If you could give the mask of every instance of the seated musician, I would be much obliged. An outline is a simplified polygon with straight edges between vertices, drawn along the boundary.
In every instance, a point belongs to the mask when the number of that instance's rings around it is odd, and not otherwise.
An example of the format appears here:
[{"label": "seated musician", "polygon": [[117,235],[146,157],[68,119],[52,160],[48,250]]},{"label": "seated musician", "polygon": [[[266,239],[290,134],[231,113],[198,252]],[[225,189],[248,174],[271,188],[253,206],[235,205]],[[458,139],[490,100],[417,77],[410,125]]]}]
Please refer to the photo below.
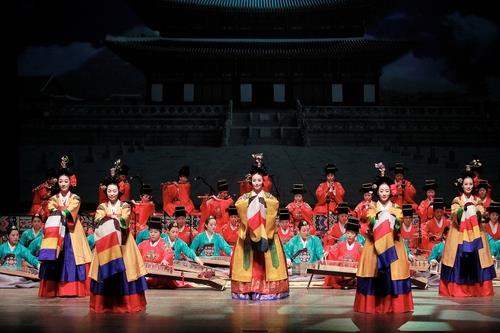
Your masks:
[{"label": "seated musician", "polygon": [[409,251],[408,256],[416,254],[417,250],[419,246],[419,232],[418,227],[413,222],[413,215],[414,213],[412,204],[403,204],[402,210],[403,216],[400,232],[400,236],[404,241],[405,245],[406,245],[410,252]]},{"label": "seated musician", "polygon": [[[202,202],[200,207],[201,213],[201,220],[204,221],[210,215],[214,216],[217,220],[216,229],[215,231],[221,234],[224,227],[229,224],[229,220],[228,207],[234,204],[234,201],[231,197],[229,193],[229,187],[228,183],[226,179],[221,179],[217,181],[217,189],[218,193],[217,196],[212,195]],[[201,223],[198,227],[199,234],[205,230],[205,224]]]},{"label": "seated musician", "polygon": [[[7,236],[8,238],[7,242],[0,245],[0,263],[2,268],[14,270],[19,270],[27,265],[23,261],[23,260],[38,270],[40,265],[37,258],[30,253],[27,248],[20,244],[19,243],[19,229],[15,226],[11,226],[8,230]],[[12,276],[4,274],[0,274],[0,288],[9,288],[14,287],[17,285],[25,284],[29,282],[27,279],[19,276]]]},{"label": "seated musician", "polygon": [[487,213],[488,213],[485,223],[485,229],[488,234],[492,236],[495,241],[496,241],[500,240],[500,230],[499,225],[500,203],[492,201],[490,205],[487,209]]},{"label": "seated musician", "polygon": [[349,207],[346,202],[342,202],[337,206],[338,222],[334,223],[323,237],[323,245],[325,246],[334,245],[342,235],[346,232],[345,225],[348,219]]},{"label": "seated musician", "polygon": [[[341,241],[334,245],[329,247],[327,253],[327,260],[340,261],[348,263],[359,262],[363,246],[356,239],[359,234],[360,225],[358,217],[349,217],[346,227],[345,240]],[[356,287],[356,281],[355,277],[331,276],[326,276],[323,286],[330,286],[336,289],[348,289]]]},{"label": "seated musician", "polygon": [[147,222],[151,216],[153,216],[155,209],[155,205],[152,199],[152,189],[151,185],[147,184],[142,184],[140,191],[140,201],[131,200],[133,207],[133,211],[135,215],[135,224],[133,232],[135,237],[139,232],[147,228]]},{"label": "seated musician", "polygon": [[310,226],[308,222],[303,220],[298,223],[298,234],[293,237],[284,245],[284,249],[288,266],[292,264],[309,263],[315,263],[324,258],[324,250],[320,239],[316,236],[310,234]]},{"label": "seated musician", "polygon": [[198,234],[197,230],[191,226],[193,224],[186,224],[186,211],[183,206],[175,207],[175,222],[177,223],[179,230],[178,237],[186,243],[190,245],[193,240]]},{"label": "seated musician", "polygon": [[238,214],[236,207],[234,205],[230,205],[228,208],[229,219],[229,223],[225,225],[222,229],[222,236],[231,247],[233,250],[238,238],[238,232],[240,225],[241,221]]},{"label": "seated musician", "polygon": [[39,213],[37,213],[32,216],[31,225],[32,223],[32,228],[23,231],[19,241],[20,244],[27,248],[28,248],[31,242],[37,238],[43,238],[43,234],[42,225],[43,227],[42,215]]},{"label": "seated musician", "polygon": [[376,203],[373,200],[373,183],[363,183],[360,191],[363,195],[363,200],[357,204],[353,212],[353,216],[357,217],[360,221],[360,230],[357,236],[367,236],[368,224],[368,220],[367,216],[368,208]]},{"label": "seated musician", "polygon": [[[137,246],[145,263],[150,263],[159,264],[163,266],[173,266],[173,260],[174,254],[169,244],[164,241],[160,236],[162,229],[162,223],[156,220],[152,220],[148,222],[149,233],[150,235],[149,239],[143,241]],[[170,280],[166,279],[147,277],[148,288],[170,288],[172,284]]]},{"label": "seated musician", "polygon": [[445,226],[442,234],[440,238],[442,240],[441,241],[433,246],[432,249],[431,253],[427,259],[427,260],[431,267],[432,268],[438,265],[441,260],[444,249],[445,242],[446,238],[449,228],[449,226]]},{"label": "seated musician", "polygon": [[174,260],[180,260],[186,258],[190,259],[197,262],[198,264],[203,265],[203,262],[195,253],[183,240],[178,237],[179,231],[179,225],[175,221],[168,224],[167,227],[168,237],[164,240],[170,247],[174,253]]},{"label": "seated musician", "polygon": [[305,202],[303,197],[305,190],[303,184],[294,184],[291,191],[294,197],[293,201],[289,203],[286,207],[289,211],[290,217],[290,221],[295,229],[300,221],[304,220],[308,222],[310,226],[310,235],[316,235],[316,229],[314,225],[313,218],[313,210],[309,204]]},{"label": "seated musician", "polygon": [[443,233],[445,228],[450,225],[450,220],[445,217],[444,214],[445,204],[443,198],[434,198],[433,207],[433,218],[425,222],[425,226],[423,229],[423,248],[426,250],[431,251],[434,245],[441,243],[441,236]]},{"label": "seated musician", "polygon": [[[140,244],[145,240],[149,239],[150,235],[149,228],[147,228],[142,230],[137,234],[136,239],[136,244]],[[163,220],[161,216],[151,216],[148,221],[147,224],[148,226],[150,222],[163,223]],[[160,237],[165,240],[168,238],[167,234],[161,232]]]},{"label": "seated musician", "polygon": [[286,244],[291,238],[295,236],[295,228],[294,226],[290,226],[290,219],[289,210],[286,208],[280,208],[279,212],[278,235],[282,244]]},{"label": "seated musician", "polygon": [[221,235],[215,232],[217,222],[214,216],[209,216],[205,221],[205,231],[199,234],[194,238],[192,243],[189,247],[199,256],[204,257],[217,256],[221,256],[221,251],[230,256],[232,255],[232,250],[230,246],[224,239]]}]

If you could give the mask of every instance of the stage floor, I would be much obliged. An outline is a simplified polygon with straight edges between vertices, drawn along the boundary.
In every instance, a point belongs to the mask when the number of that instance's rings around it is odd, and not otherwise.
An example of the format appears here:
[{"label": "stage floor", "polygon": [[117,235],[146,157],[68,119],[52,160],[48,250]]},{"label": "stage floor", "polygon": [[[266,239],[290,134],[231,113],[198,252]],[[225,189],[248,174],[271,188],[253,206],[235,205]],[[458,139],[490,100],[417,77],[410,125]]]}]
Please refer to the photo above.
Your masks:
[{"label": "stage floor", "polygon": [[185,332],[324,332],[328,331],[343,332],[391,332],[395,331],[410,332],[435,331],[488,332],[493,331],[500,326],[500,287],[495,287],[496,295],[492,297],[452,299],[438,296],[436,288],[425,290],[413,289],[415,311],[409,314],[369,315],[354,313],[352,309],[355,291],[326,289],[317,286],[307,289],[305,281],[291,284],[291,296],[284,300],[268,302],[238,301],[230,299],[230,288],[220,292],[206,287],[172,290],[147,290],[148,307],[145,313],[124,315],[114,314],[89,314],[89,298],[65,298],[41,299],[37,297],[38,288],[0,289],[0,332],[55,332],[135,333],[156,332],[160,333]]}]

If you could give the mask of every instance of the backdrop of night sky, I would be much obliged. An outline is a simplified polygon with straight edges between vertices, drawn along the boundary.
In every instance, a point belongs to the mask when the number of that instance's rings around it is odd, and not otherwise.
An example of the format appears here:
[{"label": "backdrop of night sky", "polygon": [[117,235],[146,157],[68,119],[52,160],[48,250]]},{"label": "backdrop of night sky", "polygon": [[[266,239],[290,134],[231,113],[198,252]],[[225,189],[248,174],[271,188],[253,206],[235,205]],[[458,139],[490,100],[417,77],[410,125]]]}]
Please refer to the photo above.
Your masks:
[{"label": "backdrop of night sky", "polygon": [[[493,1],[480,2],[445,0],[441,1],[423,0],[417,1],[399,0],[381,21],[368,29],[367,35],[379,38],[398,38],[418,41],[416,48],[382,69],[381,86],[382,91],[397,91],[408,94],[426,91],[460,93],[476,96],[500,97],[500,79],[498,61],[500,40],[499,13],[495,10]],[[96,0],[25,0],[18,3],[17,8],[21,30],[18,41],[18,75],[23,76],[73,73],[86,64],[91,63],[99,68],[99,75],[104,76],[117,72],[111,67],[118,66],[122,71],[126,68],[136,80],[140,75],[134,68],[120,67],[118,58],[105,49],[104,42],[106,35],[151,33],[125,0],[100,1]],[[126,87],[119,84],[115,86],[109,81],[110,89],[125,91],[112,91],[129,93],[138,86]],[[102,78],[92,78],[89,72],[86,79],[98,81]],[[71,92],[76,95],[85,93]]]}]

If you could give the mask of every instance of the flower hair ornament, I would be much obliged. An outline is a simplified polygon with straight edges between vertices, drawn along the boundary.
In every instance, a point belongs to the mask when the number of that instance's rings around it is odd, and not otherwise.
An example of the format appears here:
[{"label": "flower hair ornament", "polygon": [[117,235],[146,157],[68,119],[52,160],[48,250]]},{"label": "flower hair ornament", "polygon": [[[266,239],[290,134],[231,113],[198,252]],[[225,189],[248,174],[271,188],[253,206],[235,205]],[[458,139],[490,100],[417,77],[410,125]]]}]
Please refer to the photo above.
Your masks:
[{"label": "flower hair ornament", "polygon": [[463,179],[462,178],[458,178],[454,183],[454,186],[457,187],[461,187],[463,183]]}]

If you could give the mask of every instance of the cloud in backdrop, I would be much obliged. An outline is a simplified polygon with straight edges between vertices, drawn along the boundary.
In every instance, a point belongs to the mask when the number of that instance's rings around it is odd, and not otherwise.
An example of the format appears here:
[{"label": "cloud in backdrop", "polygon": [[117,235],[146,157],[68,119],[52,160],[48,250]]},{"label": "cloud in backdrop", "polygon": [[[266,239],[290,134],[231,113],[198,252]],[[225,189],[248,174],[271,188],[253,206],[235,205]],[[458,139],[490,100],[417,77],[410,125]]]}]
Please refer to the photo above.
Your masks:
[{"label": "cloud in backdrop", "polygon": [[[395,0],[392,9],[377,23],[368,29],[367,36],[378,38],[391,38],[417,40],[416,48],[383,68],[381,80],[382,89],[394,90],[406,93],[429,91],[467,92],[474,94],[500,97],[500,73],[497,61],[500,43],[499,14],[494,8],[493,2],[488,3],[459,0],[418,0]],[[119,35],[148,29],[125,0],[109,0],[105,1],[93,0],[28,0],[19,2],[17,10],[20,18],[23,39],[18,44],[18,75],[48,75],[53,73],[59,75],[75,70],[101,53],[105,47],[103,43],[106,35]]]}]

